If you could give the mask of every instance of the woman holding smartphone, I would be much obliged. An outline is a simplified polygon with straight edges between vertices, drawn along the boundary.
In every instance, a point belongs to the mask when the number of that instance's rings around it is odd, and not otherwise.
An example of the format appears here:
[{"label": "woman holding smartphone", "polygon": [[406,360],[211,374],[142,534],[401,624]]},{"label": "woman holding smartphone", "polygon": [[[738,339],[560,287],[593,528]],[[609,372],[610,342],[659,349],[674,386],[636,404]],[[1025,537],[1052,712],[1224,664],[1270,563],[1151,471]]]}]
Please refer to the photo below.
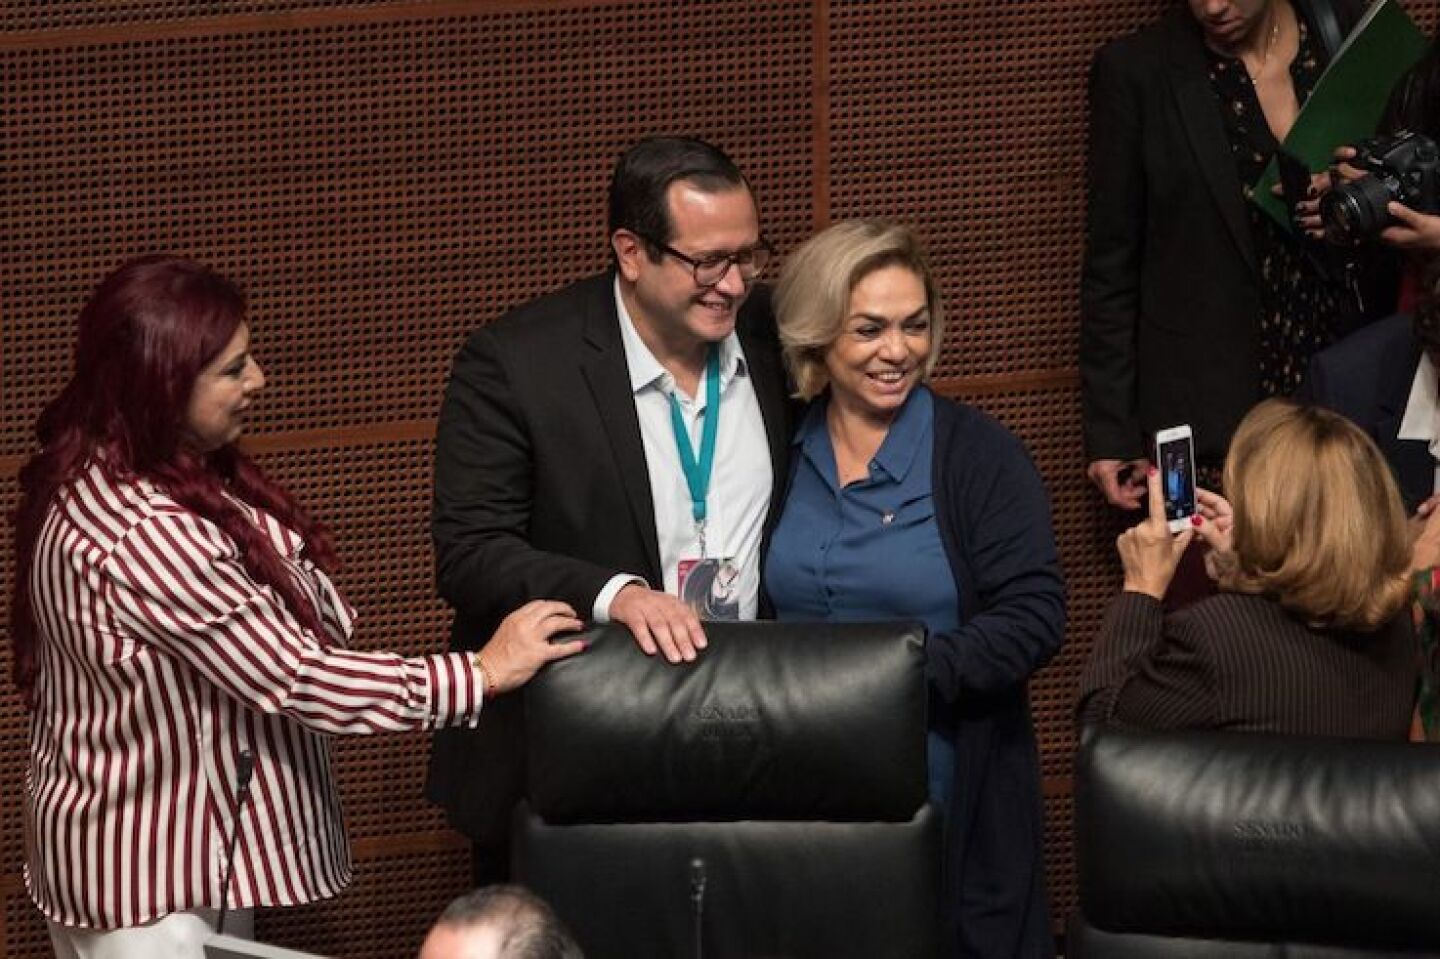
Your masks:
[{"label": "woman holding smartphone", "polygon": [[[1407,739],[1415,706],[1418,654],[1407,611],[1412,560],[1403,507],[1389,470],[1374,443],[1349,421],[1327,410],[1274,398],[1259,405],[1240,423],[1224,467],[1226,498],[1202,489],[1190,528],[1171,533],[1158,469],[1147,474],[1148,517],[1116,541],[1125,572],[1124,591],[1113,601],[1080,681],[1079,720],[1158,728],[1196,727],[1389,739]],[[1160,605],[1180,556],[1196,534],[1210,547],[1206,563],[1222,592],[1169,615]]]}]

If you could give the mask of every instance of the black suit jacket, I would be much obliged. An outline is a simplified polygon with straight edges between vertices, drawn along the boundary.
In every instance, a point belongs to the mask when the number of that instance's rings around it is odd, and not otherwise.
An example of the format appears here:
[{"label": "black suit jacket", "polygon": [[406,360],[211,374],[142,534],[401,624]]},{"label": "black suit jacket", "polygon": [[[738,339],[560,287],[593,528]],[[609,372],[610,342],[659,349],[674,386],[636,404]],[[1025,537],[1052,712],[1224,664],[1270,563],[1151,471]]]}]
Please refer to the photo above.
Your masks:
[{"label": "black suit jacket", "polygon": [[1371,325],[1312,358],[1300,397],[1327,407],[1347,417],[1371,436],[1385,457],[1400,488],[1408,513],[1433,493],[1435,462],[1425,441],[1397,439],[1413,381],[1423,350],[1413,331],[1410,315],[1396,315]]},{"label": "black suit jacket", "polygon": [[[632,573],[663,584],[652,496],[614,298],[614,273],[591,277],[519,308],[471,336],[456,358],[438,421],[432,523],[439,593],[455,611],[451,647],[466,650],[482,646],[505,616],[533,598],[559,598],[587,619],[598,591],[617,573]],[[483,844],[504,844],[511,809],[521,793],[523,772],[519,698],[511,695],[487,704],[478,730],[445,730],[435,735],[426,793],[446,809],[452,825]],[[758,288],[743,306],[736,328],[764,419],[776,482],[771,504],[772,518],[786,471],[790,422],[785,383],[767,290]]]},{"label": "black suit jacket", "polygon": [[[1184,5],[1178,5],[1149,28],[1106,45],[1096,54],[1090,79],[1089,220],[1082,284],[1081,364],[1085,441],[1089,459],[1149,456],[1145,439],[1159,429],[1188,421],[1194,430],[1197,455],[1203,460],[1221,460],[1237,422],[1260,397],[1258,320],[1263,306],[1257,259],[1243,192],[1211,85],[1201,29]],[[1296,2],[1321,35],[1343,35],[1359,15],[1354,0]]]}]

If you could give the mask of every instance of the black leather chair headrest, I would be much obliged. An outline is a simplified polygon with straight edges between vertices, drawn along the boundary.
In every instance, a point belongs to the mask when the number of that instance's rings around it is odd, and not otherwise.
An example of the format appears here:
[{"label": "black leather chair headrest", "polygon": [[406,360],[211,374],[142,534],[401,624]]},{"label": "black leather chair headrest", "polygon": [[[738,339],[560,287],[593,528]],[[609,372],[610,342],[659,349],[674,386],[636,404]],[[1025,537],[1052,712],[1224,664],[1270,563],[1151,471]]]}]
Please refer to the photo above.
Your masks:
[{"label": "black leather chair headrest", "polygon": [[614,625],[593,631],[587,653],[550,665],[525,688],[528,788],[532,808],[547,821],[626,821],[713,818],[815,819],[909,821],[926,799],[924,629],[917,624],[706,623],[708,647],[694,663],[677,665],[643,655],[626,629]]},{"label": "black leather chair headrest", "polygon": [[1218,732],[1159,733],[1096,728],[1089,731],[1078,755],[1075,829],[1081,906],[1087,921],[1103,930],[1185,935],[1201,933],[1215,938],[1440,947],[1440,748],[1430,745]]}]

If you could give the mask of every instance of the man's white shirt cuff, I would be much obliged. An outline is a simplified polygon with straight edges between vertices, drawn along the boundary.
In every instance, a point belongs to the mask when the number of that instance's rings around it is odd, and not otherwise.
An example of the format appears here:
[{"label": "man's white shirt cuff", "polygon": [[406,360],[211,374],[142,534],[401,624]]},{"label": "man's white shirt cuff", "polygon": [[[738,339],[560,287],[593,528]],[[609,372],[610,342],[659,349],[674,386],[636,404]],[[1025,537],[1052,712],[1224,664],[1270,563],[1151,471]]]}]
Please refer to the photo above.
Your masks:
[{"label": "man's white shirt cuff", "polygon": [[607,623],[611,622],[609,614],[611,603],[620,590],[632,583],[638,583],[649,588],[648,584],[644,578],[630,574],[620,573],[611,578],[597,595],[594,601],[592,613],[592,620],[597,623]]}]

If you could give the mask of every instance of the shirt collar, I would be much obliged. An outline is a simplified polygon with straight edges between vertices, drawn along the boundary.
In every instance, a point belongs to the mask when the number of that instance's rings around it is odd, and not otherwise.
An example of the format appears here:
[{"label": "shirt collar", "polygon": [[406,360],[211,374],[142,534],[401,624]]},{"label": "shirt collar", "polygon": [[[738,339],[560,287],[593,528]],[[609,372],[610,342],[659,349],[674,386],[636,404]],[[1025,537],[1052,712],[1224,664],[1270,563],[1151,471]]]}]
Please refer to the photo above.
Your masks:
[{"label": "shirt collar", "polygon": [[1440,432],[1437,428],[1437,414],[1440,410],[1440,375],[1428,354],[1422,353],[1411,387],[1410,393],[1397,437],[1402,440],[1422,440],[1428,443],[1432,455],[1440,459]]},{"label": "shirt collar", "polygon": [[916,386],[911,392],[888,430],[886,437],[875,457],[875,463],[896,482],[904,481],[914,462],[921,443],[925,441],[931,431],[930,426],[933,413],[931,394],[924,386]]},{"label": "shirt collar", "polygon": [[[926,441],[932,432],[933,414],[933,396],[923,384],[913,389],[888,430],[886,436],[872,462],[892,480],[898,483],[905,479],[914,463],[922,442]],[[811,406],[792,442],[816,463],[823,461],[818,452],[817,444],[829,442],[826,413],[830,400],[828,392],[822,399]]]},{"label": "shirt collar", "polygon": [[[617,275],[614,287],[614,298],[619,319],[622,341],[633,395],[653,385],[667,393],[674,389],[673,377],[656,358],[640,336],[621,294],[620,281]],[[746,361],[736,333],[732,331],[719,345],[720,350],[721,392],[725,390],[735,377],[747,375]]]}]

